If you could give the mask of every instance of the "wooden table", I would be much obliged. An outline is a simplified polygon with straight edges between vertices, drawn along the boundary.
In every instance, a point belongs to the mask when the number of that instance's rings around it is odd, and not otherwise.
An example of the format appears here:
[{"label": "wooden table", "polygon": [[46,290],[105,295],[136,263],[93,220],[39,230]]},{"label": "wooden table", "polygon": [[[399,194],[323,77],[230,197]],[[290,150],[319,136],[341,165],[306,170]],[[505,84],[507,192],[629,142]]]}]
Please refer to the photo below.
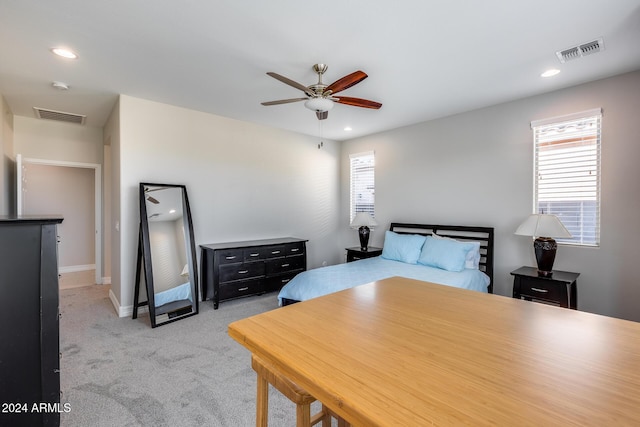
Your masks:
[{"label": "wooden table", "polygon": [[229,324],[228,334],[253,353],[268,361],[289,378],[355,426],[499,425],[504,426],[571,426],[640,425],[640,324],[633,322],[402,278],[390,278],[268,312]]}]

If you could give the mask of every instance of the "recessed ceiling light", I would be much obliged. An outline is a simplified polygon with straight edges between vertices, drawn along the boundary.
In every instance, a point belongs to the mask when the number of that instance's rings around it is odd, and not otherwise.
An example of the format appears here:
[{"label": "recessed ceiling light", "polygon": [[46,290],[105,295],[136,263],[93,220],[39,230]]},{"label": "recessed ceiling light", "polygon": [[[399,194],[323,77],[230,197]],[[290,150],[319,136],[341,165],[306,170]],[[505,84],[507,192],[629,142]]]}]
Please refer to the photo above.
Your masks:
[{"label": "recessed ceiling light", "polygon": [[548,70],[547,70],[541,74],[541,77],[551,77],[556,75],[560,73],[560,70],[558,69],[550,69]]},{"label": "recessed ceiling light", "polygon": [[51,51],[55,54],[62,57],[69,59],[77,59],[77,55],[73,52],[70,50],[63,48],[52,48]]},{"label": "recessed ceiling light", "polygon": [[352,131],[352,128],[348,126],[344,128],[344,131]]},{"label": "recessed ceiling light", "polygon": [[68,90],[69,88],[69,86],[65,83],[64,82],[54,81],[53,83],[52,81],[52,86],[57,89],[62,90]]}]

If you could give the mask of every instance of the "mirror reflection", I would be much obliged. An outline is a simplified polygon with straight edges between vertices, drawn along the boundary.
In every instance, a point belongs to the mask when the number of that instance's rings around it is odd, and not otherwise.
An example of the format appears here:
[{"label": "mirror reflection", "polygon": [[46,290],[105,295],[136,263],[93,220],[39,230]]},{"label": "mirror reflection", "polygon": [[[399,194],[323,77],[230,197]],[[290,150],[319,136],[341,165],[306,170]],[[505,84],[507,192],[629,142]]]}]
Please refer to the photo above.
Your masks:
[{"label": "mirror reflection", "polygon": [[[152,327],[153,327],[198,313],[197,273],[191,216],[185,187],[181,185],[173,185],[141,183],[140,188],[140,206],[141,210],[140,247],[138,259],[138,270],[136,282],[136,296],[134,303],[134,318],[136,318],[138,306],[148,305]],[[140,303],[140,281],[145,282],[147,301]]]}]

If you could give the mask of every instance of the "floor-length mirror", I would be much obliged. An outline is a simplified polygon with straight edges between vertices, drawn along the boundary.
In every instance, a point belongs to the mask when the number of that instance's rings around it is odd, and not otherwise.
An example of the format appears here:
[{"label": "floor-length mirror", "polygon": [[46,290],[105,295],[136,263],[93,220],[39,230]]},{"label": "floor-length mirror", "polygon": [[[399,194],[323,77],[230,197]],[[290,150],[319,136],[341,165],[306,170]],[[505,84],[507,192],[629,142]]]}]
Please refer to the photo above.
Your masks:
[{"label": "floor-length mirror", "polygon": [[193,228],[186,187],[181,185],[141,183],[139,188],[140,202],[140,227],[134,301],[133,319],[137,318],[139,306],[148,306],[151,326],[155,327],[187,317],[198,313],[198,291],[196,255]]}]

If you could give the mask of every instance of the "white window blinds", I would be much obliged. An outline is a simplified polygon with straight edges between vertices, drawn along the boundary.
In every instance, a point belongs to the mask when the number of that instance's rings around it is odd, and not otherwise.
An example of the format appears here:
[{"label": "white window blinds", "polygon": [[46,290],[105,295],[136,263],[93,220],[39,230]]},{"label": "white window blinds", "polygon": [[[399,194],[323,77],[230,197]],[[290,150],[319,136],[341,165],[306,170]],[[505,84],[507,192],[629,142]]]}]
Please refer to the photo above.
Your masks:
[{"label": "white window blinds", "polygon": [[581,245],[598,246],[600,238],[600,182],[601,110],[597,109],[558,118],[532,122],[534,141],[534,208],[536,212],[556,215],[574,237],[565,239],[555,239],[559,242]]},{"label": "white window blinds", "polygon": [[375,163],[374,152],[365,152],[367,153],[350,154],[350,223],[358,212],[366,212],[370,213],[372,217],[375,217],[375,173],[374,175]]}]

